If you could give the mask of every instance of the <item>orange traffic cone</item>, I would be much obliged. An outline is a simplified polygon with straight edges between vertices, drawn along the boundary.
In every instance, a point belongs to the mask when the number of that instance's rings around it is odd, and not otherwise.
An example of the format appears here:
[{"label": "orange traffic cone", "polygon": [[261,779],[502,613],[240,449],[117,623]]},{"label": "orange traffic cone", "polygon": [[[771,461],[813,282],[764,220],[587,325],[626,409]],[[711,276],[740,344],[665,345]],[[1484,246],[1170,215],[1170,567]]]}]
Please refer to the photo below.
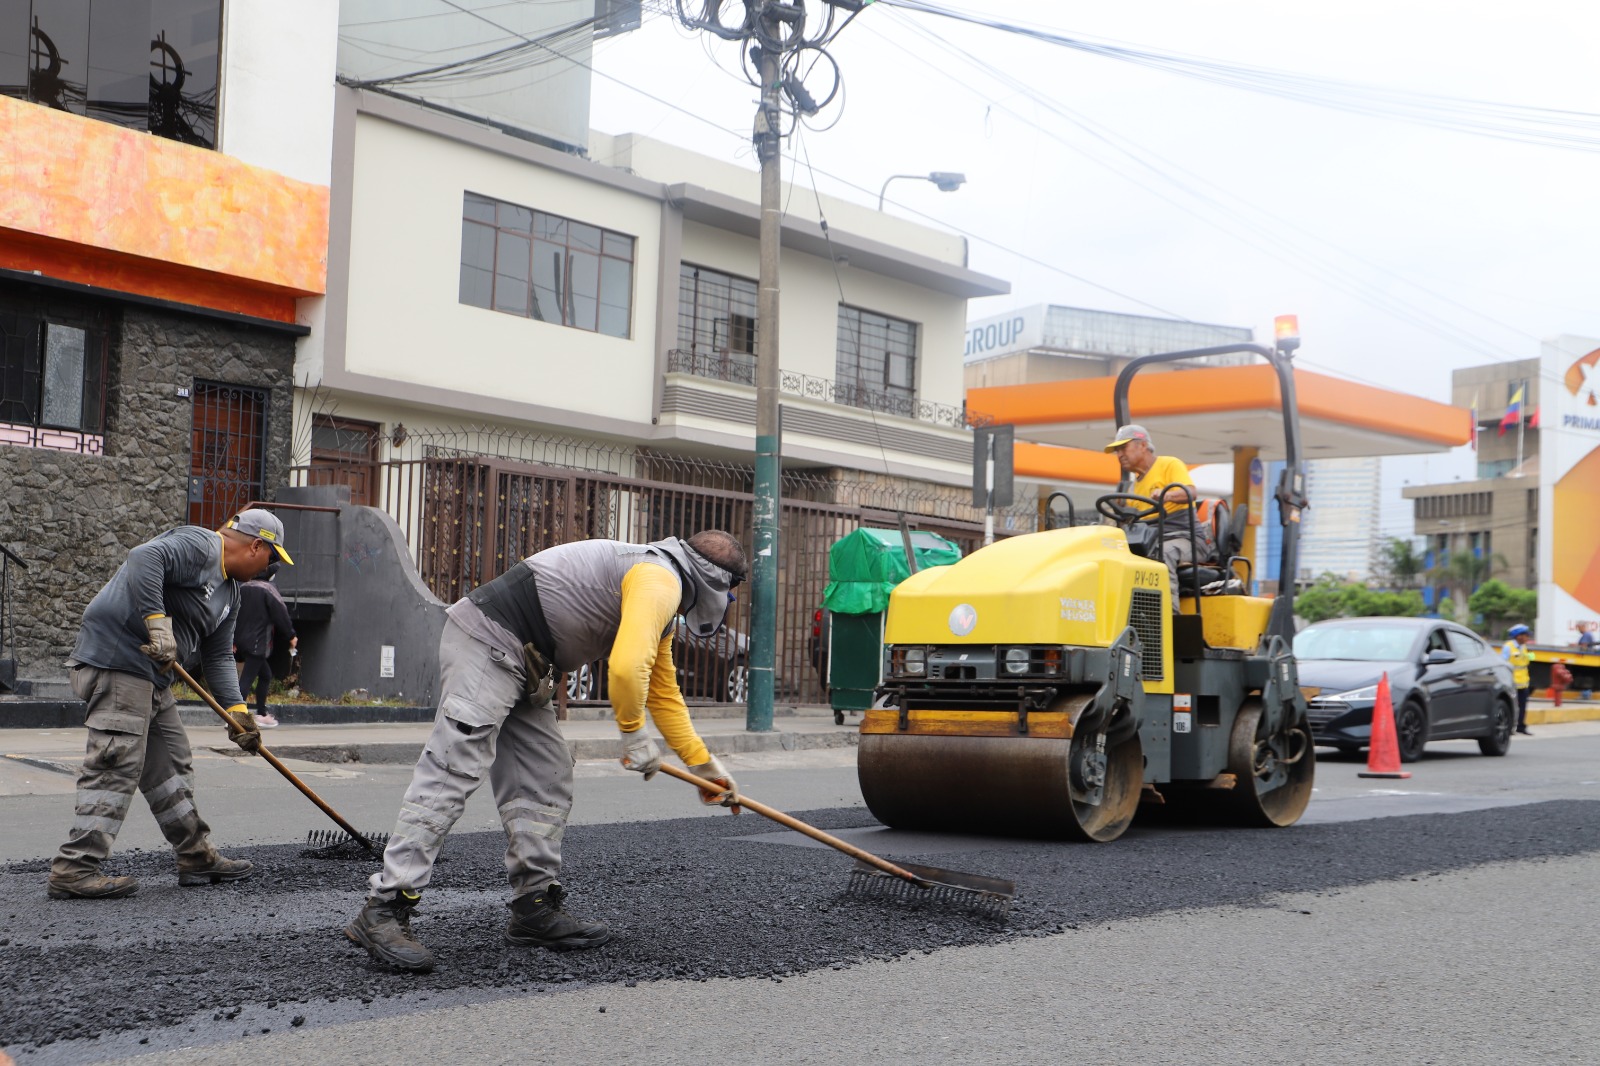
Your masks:
[{"label": "orange traffic cone", "polygon": [[1378,683],[1375,703],[1372,715],[1371,732],[1367,770],[1359,773],[1359,777],[1405,779],[1411,776],[1410,772],[1401,771],[1396,730],[1388,679],[1386,671]]}]

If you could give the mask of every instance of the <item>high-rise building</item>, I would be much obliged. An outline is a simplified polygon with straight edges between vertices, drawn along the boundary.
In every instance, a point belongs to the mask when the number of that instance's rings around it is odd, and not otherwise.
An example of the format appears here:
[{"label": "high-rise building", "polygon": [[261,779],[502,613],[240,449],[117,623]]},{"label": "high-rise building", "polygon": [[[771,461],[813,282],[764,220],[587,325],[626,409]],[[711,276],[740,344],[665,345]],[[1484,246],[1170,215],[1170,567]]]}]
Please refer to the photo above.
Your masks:
[{"label": "high-rise building", "polygon": [[1313,460],[1306,464],[1306,492],[1311,504],[1304,513],[1298,560],[1299,580],[1304,583],[1313,581],[1326,572],[1348,580],[1365,581],[1373,572],[1379,546],[1379,520],[1381,476],[1381,459],[1374,457]]}]

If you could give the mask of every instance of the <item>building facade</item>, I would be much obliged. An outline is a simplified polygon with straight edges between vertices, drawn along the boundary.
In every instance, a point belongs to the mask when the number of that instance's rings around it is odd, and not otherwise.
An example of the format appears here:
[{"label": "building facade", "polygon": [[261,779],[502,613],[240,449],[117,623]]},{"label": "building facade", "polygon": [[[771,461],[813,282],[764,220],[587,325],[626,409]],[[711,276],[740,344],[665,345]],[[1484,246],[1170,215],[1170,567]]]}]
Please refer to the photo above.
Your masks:
[{"label": "building facade", "polygon": [[104,0],[46,3],[0,5],[0,176],[0,484],[0,539],[23,563],[8,572],[0,680],[58,684],[84,606],[134,545],[186,521],[215,527],[251,499],[269,499],[289,475],[294,347],[309,330],[300,318],[325,289],[329,102],[287,71],[318,70],[323,87],[332,78],[334,21],[326,6],[307,0],[175,0],[138,4]]},{"label": "building facade", "polygon": [[1311,503],[1304,513],[1299,543],[1299,582],[1308,583],[1329,572],[1349,581],[1366,582],[1374,572],[1380,545],[1378,517],[1381,503],[1381,460],[1376,457],[1311,460],[1305,463],[1306,494]]},{"label": "building facade", "polygon": [[[1474,480],[1406,487],[1402,494],[1413,501],[1414,534],[1424,542],[1424,560],[1429,569],[1423,598],[1432,606],[1448,595],[1461,613],[1475,585],[1493,576],[1515,587],[1535,588],[1539,573],[1538,536],[1541,483],[1540,474],[1541,431],[1538,418],[1542,393],[1539,360],[1529,359],[1459,369],[1452,374],[1452,405],[1475,412],[1477,476]],[[1474,574],[1462,573],[1461,556],[1477,560]]]}]

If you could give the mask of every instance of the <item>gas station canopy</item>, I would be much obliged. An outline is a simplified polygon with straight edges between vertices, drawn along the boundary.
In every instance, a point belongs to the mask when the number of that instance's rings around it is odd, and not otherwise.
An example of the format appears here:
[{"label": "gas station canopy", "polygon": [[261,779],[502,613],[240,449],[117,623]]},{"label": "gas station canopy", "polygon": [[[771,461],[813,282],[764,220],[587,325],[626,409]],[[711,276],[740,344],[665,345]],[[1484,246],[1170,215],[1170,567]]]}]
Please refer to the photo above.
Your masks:
[{"label": "gas station canopy", "polygon": [[[1243,366],[1186,368],[1141,374],[1132,381],[1129,399],[1133,421],[1149,431],[1158,454],[1176,456],[1189,465],[1236,461],[1239,449],[1253,449],[1264,462],[1285,457],[1280,392],[1273,368],[1263,363]],[[1120,474],[1115,459],[1101,451],[1114,435],[1113,397],[1115,377],[972,389],[967,396],[968,418],[975,422],[1016,426],[1015,473],[1020,477],[1044,481],[1115,484]],[[1304,460],[1445,452],[1471,440],[1471,416],[1466,410],[1398,392],[1298,369],[1294,370]]]}]

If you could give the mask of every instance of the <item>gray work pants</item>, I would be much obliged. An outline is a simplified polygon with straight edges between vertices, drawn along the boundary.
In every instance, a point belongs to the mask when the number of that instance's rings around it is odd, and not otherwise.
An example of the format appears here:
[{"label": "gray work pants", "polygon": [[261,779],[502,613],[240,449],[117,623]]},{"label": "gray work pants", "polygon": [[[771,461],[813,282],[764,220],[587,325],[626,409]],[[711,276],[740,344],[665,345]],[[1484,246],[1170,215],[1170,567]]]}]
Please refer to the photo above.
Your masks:
[{"label": "gray work pants", "polygon": [[1181,535],[1170,534],[1162,540],[1162,557],[1168,566],[1171,579],[1172,609],[1175,614],[1179,611],[1180,592],[1193,590],[1180,590],[1178,568],[1180,564],[1190,564],[1193,560],[1192,545],[1186,528]]},{"label": "gray work pants", "polygon": [[454,621],[447,618],[440,643],[441,701],[433,729],[407,791],[380,870],[369,881],[371,897],[388,901],[401,887],[418,893],[427,885],[444,838],[462,814],[468,797],[478,788],[487,770],[508,842],[505,865],[514,898],[543,889],[558,876],[561,864],[560,845],[572,803],[573,757],[548,700],[535,706],[525,698],[523,662],[466,634]]},{"label": "gray work pants", "polygon": [[192,753],[171,692],[133,674],[80,665],[71,670],[73,692],[87,703],[88,747],[77,783],[75,818],[68,839],[52,862],[51,875],[61,879],[94,873],[108,855],[137,790],[142,792],[164,836],[176,851],[180,869],[200,869],[212,864],[217,856],[209,840],[209,829],[195,808]]}]

